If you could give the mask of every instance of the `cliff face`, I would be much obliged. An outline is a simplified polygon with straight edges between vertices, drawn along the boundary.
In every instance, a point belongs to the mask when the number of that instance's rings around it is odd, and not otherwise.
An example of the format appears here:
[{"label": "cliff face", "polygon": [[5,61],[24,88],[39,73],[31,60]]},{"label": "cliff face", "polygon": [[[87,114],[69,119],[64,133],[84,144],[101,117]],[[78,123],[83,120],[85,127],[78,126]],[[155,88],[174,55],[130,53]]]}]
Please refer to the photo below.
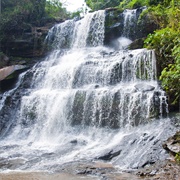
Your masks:
[{"label": "cliff face", "polygon": [[[46,48],[44,44],[44,40],[49,30],[56,22],[52,22],[44,24],[44,26],[29,26],[28,29],[26,25],[25,27],[14,26],[14,29],[10,29],[15,33],[9,33],[9,36],[4,37],[4,39],[1,43],[1,48],[2,52],[0,52],[0,91],[3,92],[12,88],[16,82],[19,74],[31,67],[37,62],[42,59],[44,58],[47,53]],[[14,70],[15,67],[22,67],[24,68],[17,69],[17,68]]]},{"label": "cliff face", "polygon": [[43,51],[44,44],[44,40],[50,27],[52,27],[54,23],[50,23],[42,27],[30,27],[29,29],[25,29],[21,32],[17,32],[15,29],[15,34],[13,35],[9,38],[7,38],[7,41],[2,43],[2,51],[6,53],[10,58],[10,56],[17,57],[28,58],[32,58],[41,57],[45,55],[45,51]]}]

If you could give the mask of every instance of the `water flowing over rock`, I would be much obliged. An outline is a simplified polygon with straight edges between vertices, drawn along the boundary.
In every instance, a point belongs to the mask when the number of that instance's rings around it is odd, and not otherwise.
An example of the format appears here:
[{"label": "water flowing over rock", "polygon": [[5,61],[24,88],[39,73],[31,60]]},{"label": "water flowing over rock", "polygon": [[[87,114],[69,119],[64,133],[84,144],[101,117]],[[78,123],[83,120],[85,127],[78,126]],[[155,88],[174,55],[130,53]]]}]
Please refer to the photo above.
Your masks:
[{"label": "water flowing over rock", "polygon": [[103,45],[104,37],[104,32],[105,12],[102,10],[97,12],[88,14],[81,20],[80,21],[70,20],[64,22],[55,26],[50,30],[46,39],[47,42],[52,44],[53,48],[58,48],[56,49],[63,48],[71,48],[69,47],[76,48],[82,48],[87,46],[91,46],[93,47]]},{"label": "water flowing over rock", "polygon": [[113,47],[117,47],[117,43],[118,45],[119,43],[117,39],[121,37],[125,37],[131,40],[132,41],[136,41],[134,42],[134,46],[142,48],[143,44],[141,39],[146,37],[149,33],[151,33],[158,28],[157,24],[154,22],[152,20],[149,16],[145,16],[147,15],[141,17],[140,14],[147,8],[145,7],[140,7],[140,8],[129,10],[131,9],[127,9],[122,12],[120,12],[116,9],[107,9],[106,11],[105,26],[105,37],[104,41],[105,45],[107,45]]},{"label": "water flowing over rock", "polygon": [[[43,62],[37,64],[26,72],[21,75],[14,89],[3,94],[0,99],[0,123],[1,127],[0,132],[0,166],[2,171],[7,169],[30,170],[46,170],[53,171],[58,170],[59,165],[70,162],[84,160],[88,161],[98,159],[108,160],[117,165],[122,169],[143,167],[156,161],[165,159],[167,155],[161,147],[161,142],[165,140],[168,136],[174,133],[173,126],[169,119],[159,120],[154,119],[167,114],[167,105],[165,93],[162,90],[157,82],[156,75],[156,60],[154,50],[140,49],[131,51],[123,50],[115,50],[103,46],[105,13],[104,11],[99,11],[88,15],[82,19],[78,21],[69,20],[52,28],[45,40],[55,48],[52,52]],[[9,162],[4,165],[4,158]]]}]

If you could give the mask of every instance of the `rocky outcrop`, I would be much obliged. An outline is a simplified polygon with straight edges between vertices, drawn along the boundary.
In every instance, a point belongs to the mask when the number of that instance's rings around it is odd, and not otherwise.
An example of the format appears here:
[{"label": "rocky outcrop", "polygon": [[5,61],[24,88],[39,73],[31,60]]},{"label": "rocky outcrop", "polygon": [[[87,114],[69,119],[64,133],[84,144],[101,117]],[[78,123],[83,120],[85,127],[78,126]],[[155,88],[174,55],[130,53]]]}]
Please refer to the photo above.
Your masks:
[{"label": "rocky outcrop", "polygon": [[9,78],[7,79],[11,79],[13,77],[13,73],[14,73],[20,70],[28,68],[26,66],[22,65],[13,65],[15,66],[10,66],[0,69],[0,81],[1,81],[7,78],[8,76]]},{"label": "rocky outcrop", "polygon": [[46,53],[44,50],[44,41],[46,35],[47,35],[49,28],[54,24],[49,24],[43,27],[32,27],[26,30],[20,35],[14,35],[14,38],[9,39],[5,42],[7,43],[2,43],[2,50],[8,54],[8,56],[18,57],[29,58],[41,57],[45,55]]},{"label": "rocky outcrop", "polygon": [[177,131],[175,135],[169,138],[168,139],[163,145],[164,149],[165,149],[170,153],[175,156],[177,153],[180,153],[180,131]]},{"label": "rocky outcrop", "polygon": [[144,83],[138,83],[140,84],[136,84],[135,87],[137,91],[141,91],[144,92],[148,91],[152,91],[156,88],[155,87]]},{"label": "rocky outcrop", "polygon": [[19,74],[28,68],[26,67],[28,66],[22,65],[14,65],[12,66],[8,66],[4,68],[0,69],[0,90],[3,91],[10,89],[13,86],[17,79]]}]

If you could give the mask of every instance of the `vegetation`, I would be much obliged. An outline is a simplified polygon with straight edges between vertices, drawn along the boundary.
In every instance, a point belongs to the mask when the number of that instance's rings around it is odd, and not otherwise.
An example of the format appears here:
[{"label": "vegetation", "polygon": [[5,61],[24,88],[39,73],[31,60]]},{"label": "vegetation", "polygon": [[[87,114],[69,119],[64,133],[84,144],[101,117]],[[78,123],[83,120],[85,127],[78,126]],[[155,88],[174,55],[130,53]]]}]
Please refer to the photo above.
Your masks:
[{"label": "vegetation", "polygon": [[180,164],[180,152],[176,154],[175,159],[178,164]]},{"label": "vegetation", "polygon": [[119,8],[127,9],[125,8],[127,8],[131,9],[140,7],[145,6],[149,7],[156,6],[160,4],[163,4],[165,0],[124,0],[120,3]]},{"label": "vegetation", "polygon": [[133,8],[137,8],[142,6],[146,6],[148,7],[146,11],[140,16],[147,15],[160,27],[153,34],[149,34],[145,42],[145,47],[151,49],[155,49],[157,57],[158,62],[158,69],[161,73],[159,79],[161,80],[162,84],[168,95],[170,100],[170,104],[178,106],[178,102],[180,101],[180,85],[179,87],[180,81],[180,33],[179,35],[180,23],[179,21],[180,17],[180,2],[175,0],[123,0],[118,7],[121,9],[128,8],[132,9]]},{"label": "vegetation", "polygon": [[119,4],[122,0],[85,0],[86,4],[94,11],[107,8],[112,7],[118,6]]},{"label": "vegetation", "polygon": [[153,33],[154,34],[149,34],[149,35],[145,41],[145,47],[152,49],[155,49],[158,59],[159,68],[161,72],[160,79],[164,88],[168,94],[170,100],[170,104],[179,106],[178,105],[178,104],[180,97],[180,85],[179,87],[180,81],[180,33],[179,35],[180,23],[179,21],[180,17],[180,2],[179,2],[172,0],[167,1],[167,0],[156,6],[150,7],[148,10],[148,12],[151,16],[158,24],[160,28]]},{"label": "vegetation", "polygon": [[[75,16],[79,16],[81,12],[75,12],[71,14],[67,12],[65,8],[63,8],[63,4],[58,0],[0,0],[0,52],[2,51],[9,56],[17,51],[18,47],[22,47],[21,49],[26,47],[31,46],[31,50],[29,52],[32,50],[34,54],[41,54],[41,48],[43,44],[44,39],[44,35],[41,31],[37,32],[38,27],[43,26],[49,23],[54,23],[58,21],[62,21]],[[23,41],[27,41],[22,45],[24,46],[15,45],[11,42]],[[24,54],[26,52],[23,50]]]},{"label": "vegetation", "polygon": [[1,0],[0,31],[0,40],[1,44],[2,44],[8,41],[8,38],[12,39],[15,38],[14,35],[21,35],[23,31],[28,31],[29,29],[30,31],[33,26],[41,26],[50,21],[57,18],[62,19],[66,19],[70,17],[70,15],[58,0],[50,0],[52,1],[46,0]]},{"label": "vegetation", "polygon": [[66,11],[66,9],[62,7],[62,3],[58,0],[52,0],[50,1],[46,1],[45,12],[46,12],[46,16],[53,18],[58,18],[60,17],[62,19],[66,19],[68,18],[70,14]]}]

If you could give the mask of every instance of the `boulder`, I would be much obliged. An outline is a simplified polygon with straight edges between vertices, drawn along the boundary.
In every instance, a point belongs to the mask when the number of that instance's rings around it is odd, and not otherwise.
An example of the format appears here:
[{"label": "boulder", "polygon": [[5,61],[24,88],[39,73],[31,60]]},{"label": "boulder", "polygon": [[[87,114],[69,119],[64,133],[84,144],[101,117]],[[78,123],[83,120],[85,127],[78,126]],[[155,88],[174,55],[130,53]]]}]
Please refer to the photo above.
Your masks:
[{"label": "boulder", "polygon": [[10,76],[10,75],[14,75],[12,74],[20,70],[26,69],[27,67],[23,65],[15,65],[11,66],[8,66],[1,69],[0,70],[0,81],[1,81],[7,78],[7,80],[9,76],[9,79],[13,77],[14,76]]},{"label": "boulder", "polygon": [[27,70],[27,66],[23,65],[11,65],[13,66],[8,66],[1,69],[0,70],[0,89],[1,91],[5,91],[11,89],[14,85],[14,84],[17,80],[19,74],[24,71]]},{"label": "boulder", "polygon": [[177,131],[175,135],[167,139],[167,141],[163,144],[163,148],[165,149],[173,155],[177,155],[175,154],[180,153],[180,131]]},{"label": "boulder", "polygon": [[138,92],[139,91],[145,92],[148,91],[152,91],[156,88],[155,87],[147,84],[142,83],[138,83],[140,84],[137,84],[134,86]]}]

